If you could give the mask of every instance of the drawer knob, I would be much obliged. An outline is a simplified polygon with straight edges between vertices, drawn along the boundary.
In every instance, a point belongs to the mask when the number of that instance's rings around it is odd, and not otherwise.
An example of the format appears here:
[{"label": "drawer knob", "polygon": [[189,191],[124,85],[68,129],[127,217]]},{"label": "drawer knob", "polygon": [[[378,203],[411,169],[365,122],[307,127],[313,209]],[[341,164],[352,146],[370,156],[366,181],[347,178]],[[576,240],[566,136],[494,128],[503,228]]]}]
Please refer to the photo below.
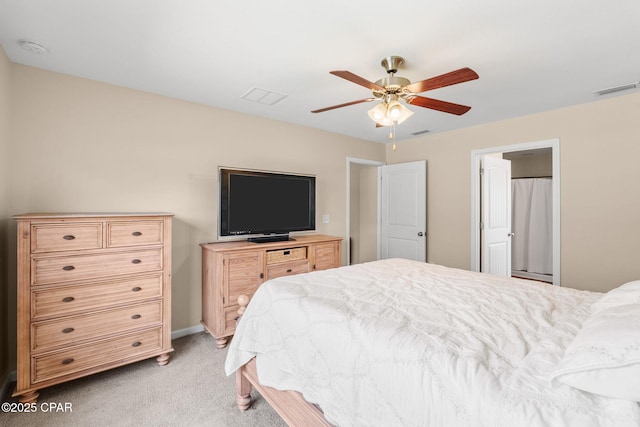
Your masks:
[{"label": "drawer knob", "polygon": [[74,328],[70,327],[64,329],[63,328],[62,333],[70,333],[74,331]]},{"label": "drawer knob", "polygon": [[71,271],[75,269],[75,267],[70,265],[68,266],[64,266],[62,269],[66,271]]},{"label": "drawer knob", "polygon": [[133,259],[131,262],[134,264],[138,264],[142,262],[140,259]]},{"label": "drawer knob", "polygon": [[133,319],[137,319],[141,318],[141,315],[139,314],[135,314],[130,317]]},{"label": "drawer knob", "polygon": [[139,287],[135,287],[131,289],[133,292],[137,292],[141,290],[143,288]]},{"label": "drawer knob", "polygon": [[137,231],[131,233],[133,234],[131,235],[136,236],[141,236],[142,234],[141,232]]},{"label": "drawer knob", "polygon": [[134,342],[132,344],[133,347],[137,347],[141,345],[142,343],[138,341]]},{"label": "drawer knob", "polygon": [[75,298],[73,297],[66,297],[61,300],[64,302],[71,302],[75,300]]},{"label": "drawer knob", "polygon": [[63,238],[65,240],[74,240],[75,238],[75,236],[73,235],[64,235]]},{"label": "drawer knob", "polygon": [[72,358],[66,358],[68,359],[64,359],[62,362],[63,365],[67,365],[73,362],[75,360]]}]

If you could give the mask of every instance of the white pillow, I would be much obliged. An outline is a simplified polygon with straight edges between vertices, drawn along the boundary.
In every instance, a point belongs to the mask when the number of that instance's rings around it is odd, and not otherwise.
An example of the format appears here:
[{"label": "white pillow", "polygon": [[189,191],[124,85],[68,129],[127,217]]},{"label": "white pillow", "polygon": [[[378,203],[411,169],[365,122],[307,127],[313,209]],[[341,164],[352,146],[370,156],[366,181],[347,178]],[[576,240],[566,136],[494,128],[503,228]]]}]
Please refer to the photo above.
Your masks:
[{"label": "white pillow", "polygon": [[640,304],[640,280],[636,280],[624,284],[608,292],[591,306],[591,313],[593,314],[606,309],[623,305],[634,304]]},{"label": "white pillow", "polygon": [[589,317],[566,350],[563,358],[553,372],[551,378],[573,387],[589,392],[606,396],[640,402],[640,304],[628,304],[601,310]]}]

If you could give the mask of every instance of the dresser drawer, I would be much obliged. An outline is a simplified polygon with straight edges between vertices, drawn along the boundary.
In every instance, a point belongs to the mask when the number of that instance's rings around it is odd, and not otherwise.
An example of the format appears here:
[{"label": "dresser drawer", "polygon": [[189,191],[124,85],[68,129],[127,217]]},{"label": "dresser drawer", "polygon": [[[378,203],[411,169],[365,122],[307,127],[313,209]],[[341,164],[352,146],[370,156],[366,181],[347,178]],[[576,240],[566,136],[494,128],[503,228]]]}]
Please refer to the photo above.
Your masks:
[{"label": "dresser drawer", "polygon": [[309,261],[305,259],[301,260],[291,262],[267,265],[267,280],[283,276],[299,274],[309,272]]},{"label": "dresser drawer", "polygon": [[98,249],[102,247],[102,223],[66,223],[62,224],[33,224],[31,227],[31,253],[53,252],[92,249]]},{"label": "dresser drawer", "polygon": [[297,248],[292,248],[276,250],[268,250],[266,253],[267,260],[266,263],[271,264],[283,262],[303,259],[307,258],[307,247],[299,247]]},{"label": "dresser drawer", "polygon": [[36,383],[67,375],[76,374],[88,369],[96,371],[102,366],[113,364],[118,364],[125,359],[132,359],[139,355],[143,355],[147,353],[156,352],[162,348],[162,340],[161,327],[124,335],[111,339],[76,347],[58,352],[32,357],[32,368],[31,372],[32,382]]},{"label": "dresser drawer", "polygon": [[140,245],[159,244],[163,242],[163,221],[137,221],[135,222],[109,222],[107,225],[107,247],[120,247]]},{"label": "dresser drawer", "polygon": [[120,275],[140,273],[151,271],[157,271],[162,269],[162,247],[142,250],[121,252],[113,252],[98,254],[57,257],[51,257],[33,258],[32,263],[32,272],[31,276],[33,285],[59,283],[68,281],[81,280]]},{"label": "dresser drawer", "polygon": [[161,301],[153,301],[107,311],[97,312],[91,314],[74,316],[47,321],[33,323],[31,327],[32,335],[32,351],[42,351],[55,347],[73,345],[89,339],[99,338],[111,334],[115,331],[122,332],[153,325],[162,322],[162,312]]},{"label": "dresser drawer", "polygon": [[114,305],[153,298],[158,298],[162,296],[163,274],[158,274],[137,277],[120,279],[115,281],[81,284],[70,286],[59,286],[52,288],[35,288],[31,293],[32,319],[37,320],[46,317],[65,315],[72,315],[83,311],[99,309]]}]

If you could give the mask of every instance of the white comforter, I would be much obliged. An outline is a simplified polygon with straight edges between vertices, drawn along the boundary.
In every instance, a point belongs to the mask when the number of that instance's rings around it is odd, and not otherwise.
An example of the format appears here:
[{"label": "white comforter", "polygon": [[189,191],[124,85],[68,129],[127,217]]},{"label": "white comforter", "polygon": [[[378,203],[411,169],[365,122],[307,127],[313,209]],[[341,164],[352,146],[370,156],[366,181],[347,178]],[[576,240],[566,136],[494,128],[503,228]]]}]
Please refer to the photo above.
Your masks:
[{"label": "white comforter", "polygon": [[548,379],[549,374],[589,313],[590,306],[601,294],[476,273],[429,264],[394,259],[275,279],[262,285],[253,298],[239,325],[228,351],[225,369],[229,375],[255,355],[260,383],[277,388],[299,390],[308,401],[318,404],[329,421],[339,426],[581,426],[640,426],[640,408],[637,403],[607,398],[577,390]]}]

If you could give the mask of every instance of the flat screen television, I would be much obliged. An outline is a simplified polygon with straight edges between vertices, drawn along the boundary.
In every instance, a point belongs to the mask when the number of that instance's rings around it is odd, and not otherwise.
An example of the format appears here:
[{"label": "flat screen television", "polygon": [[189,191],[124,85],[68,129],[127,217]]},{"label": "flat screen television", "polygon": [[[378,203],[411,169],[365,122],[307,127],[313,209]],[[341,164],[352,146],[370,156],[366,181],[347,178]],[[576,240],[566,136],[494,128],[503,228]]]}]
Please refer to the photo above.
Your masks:
[{"label": "flat screen television", "polygon": [[219,237],[247,236],[249,241],[259,242],[289,240],[289,232],[315,230],[316,204],[316,176],[265,171],[219,168],[219,210],[218,215]]}]

